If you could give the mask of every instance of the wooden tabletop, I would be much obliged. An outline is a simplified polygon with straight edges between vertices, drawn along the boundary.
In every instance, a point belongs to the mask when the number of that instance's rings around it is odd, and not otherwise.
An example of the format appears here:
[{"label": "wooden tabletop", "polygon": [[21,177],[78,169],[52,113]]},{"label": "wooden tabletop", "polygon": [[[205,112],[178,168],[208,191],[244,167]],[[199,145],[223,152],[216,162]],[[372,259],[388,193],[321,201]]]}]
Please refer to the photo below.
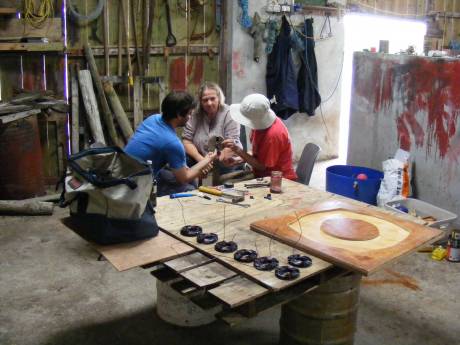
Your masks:
[{"label": "wooden tabletop", "polygon": [[[275,305],[284,303],[316,287],[323,282],[348,272],[321,259],[293,248],[274,239],[250,230],[250,223],[291,213],[328,200],[343,200],[361,207],[373,207],[366,204],[313,188],[288,180],[282,179],[282,194],[272,194],[267,199],[268,187],[248,189],[243,185],[257,181],[246,181],[235,185],[235,189],[247,191],[243,204],[251,205],[246,208],[236,205],[217,202],[215,195],[209,200],[196,196],[186,198],[174,199],[167,197],[158,198],[155,217],[162,230],[158,236],[149,240],[111,246],[95,246],[119,271],[135,267],[155,267],[152,275],[165,282],[203,308],[212,307],[218,302],[224,307],[220,317],[230,323],[241,322],[241,315],[250,316]],[[307,268],[300,268],[300,276],[293,280],[281,280],[276,277],[274,271],[262,271],[255,269],[252,263],[240,263],[233,258],[233,253],[225,254],[214,251],[214,245],[197,244],[196,238],[181,236],[180,231],[184,225],[197,225],[202,227],[204,233],[216,233],[220,240],[233,241],[237,243],[239,249],[249,249],[256,250],[259,256],[272,256],[278,259],[280,266],[287,265],[287,257],[292,254],[301,254],[309,256],[314,264]]]}]

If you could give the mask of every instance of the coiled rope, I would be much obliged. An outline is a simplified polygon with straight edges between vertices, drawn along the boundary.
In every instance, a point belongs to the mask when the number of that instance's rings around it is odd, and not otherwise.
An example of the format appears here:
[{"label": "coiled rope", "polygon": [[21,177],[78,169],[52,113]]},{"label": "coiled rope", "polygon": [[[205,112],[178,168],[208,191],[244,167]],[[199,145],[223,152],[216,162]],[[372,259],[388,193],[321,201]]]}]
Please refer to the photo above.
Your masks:
[{"label": "coiled rope", "polygon": [[40,4],[36,12],[34,0],[24,0],[24,16],[27,23],[36,28],[42,27],[45,23],[46,19],[53,16],[54,9],[53,4],[53,0],[44,0],[40,1]]}]

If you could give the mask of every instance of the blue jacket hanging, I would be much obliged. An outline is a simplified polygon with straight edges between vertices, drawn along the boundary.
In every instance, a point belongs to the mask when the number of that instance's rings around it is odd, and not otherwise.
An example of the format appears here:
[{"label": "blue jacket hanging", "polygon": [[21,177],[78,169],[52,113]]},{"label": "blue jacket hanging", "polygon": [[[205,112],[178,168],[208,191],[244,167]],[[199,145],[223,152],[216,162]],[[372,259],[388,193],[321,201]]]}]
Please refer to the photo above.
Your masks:
[{"label": "blue jacket hanging", "polygon": [[317,63],[314,50],[315,44],[313,37],[314,34],[313,29],[313,19],[306,19],[304,22],[303,34],[307,37],[304,37],[304,51],[300,53],[301,66],[298,75],[297,84],[299,92],[299,111],[304,112],[311,116],[315,115],[315,110],[321,103],[321,97],[318,90],[318,82]]},{"label": "blue jacket hanging", "polygon": [[283,119],[287,119],[293,114],[298,111],[299,107],[298,100],[299,100],[296,73],[292,59],[290,34],[291,30],[290,26],[285,16],[283,16],[279,35],[267,60],[266,82],[267,90],[267,96],[270,100],[274,100],[271,106],[276,115]]}]

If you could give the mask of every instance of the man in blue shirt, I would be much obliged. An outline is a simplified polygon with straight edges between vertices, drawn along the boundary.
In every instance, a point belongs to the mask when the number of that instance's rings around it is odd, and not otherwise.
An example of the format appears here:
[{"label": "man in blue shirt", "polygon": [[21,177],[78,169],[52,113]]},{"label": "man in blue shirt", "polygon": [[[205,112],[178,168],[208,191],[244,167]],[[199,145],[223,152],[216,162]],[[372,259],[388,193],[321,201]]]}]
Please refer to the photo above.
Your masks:
[{"label": "man in blue shirt", "polygon": [[125,148],[126,152],[145,161],[149,160],[152,161],[153,172],[157,179],[158,186],[157,195],[161,196],[173,193],[188,191],[196,188],[194,181],[198,176],[206,174],[212,167],[213,161],[217,156],[216,152],[210,153],[201,161],[189,168],[186,164],[186,158],[184,146],[176,134],[176,128],[180,127],[184,127],[196,106],[196,102],[193,96],[186,92],[178,91],[173,91],[166,96],[161,104],[161,108],[162,114],[153,115],[144,120],[137,129]]}]

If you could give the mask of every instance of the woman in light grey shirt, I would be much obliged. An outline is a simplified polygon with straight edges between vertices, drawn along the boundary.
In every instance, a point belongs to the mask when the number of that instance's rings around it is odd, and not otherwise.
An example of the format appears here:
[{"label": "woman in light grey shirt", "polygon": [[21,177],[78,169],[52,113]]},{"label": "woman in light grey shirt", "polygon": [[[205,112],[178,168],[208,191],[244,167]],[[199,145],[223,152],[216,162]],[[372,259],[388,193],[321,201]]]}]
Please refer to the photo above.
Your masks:
[{"label": "woman in light grey shirt", "polygon": [[[206,156],[209,146],[209,140],[213,137],[221,137],[224,139],[233,139],[240,147],[240,125],[231,118],[228,105],[225,104],[225,98],[221,89],[217,84],[210,82],[205,82],[200,88],[198,92],[199,107],[187,122],[182,135],[183,142],[188,158],[190,164],[201,161]],[[239,157],[235,157],[232,151],[226,148],[221,151],[219,158],[220,163],[225,167],[231,167],[241,163]],[[226,169],[221,169],[222,173],[230,170]]]}]

